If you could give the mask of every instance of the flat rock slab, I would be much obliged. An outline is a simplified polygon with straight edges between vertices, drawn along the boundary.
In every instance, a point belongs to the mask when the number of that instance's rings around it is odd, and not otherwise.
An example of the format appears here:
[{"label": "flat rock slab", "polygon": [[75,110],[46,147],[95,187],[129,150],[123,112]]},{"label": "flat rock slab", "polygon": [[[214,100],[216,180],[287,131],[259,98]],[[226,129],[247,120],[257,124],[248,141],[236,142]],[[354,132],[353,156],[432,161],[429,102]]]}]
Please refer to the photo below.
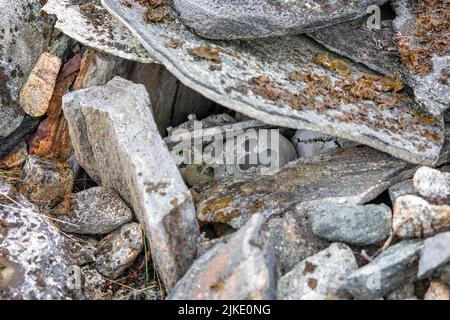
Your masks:
[{"label": "flat rock slab", "polygon": [[48,0],[42,10],[49,14],[55,15],[58,19],[55,25],[56,28],[70,37],[87,46],[95,49],[124,59],[145,63],[153,63],[155,61],[129,31],[124,27],[105,10],[101,5],[99,0]]},{"label": "flat rock slab", "polygon": [[419,263],[418,278],[423,279],[431,275],[436,270],[450,261],[450,232],[447,232],[438,234],[431,238],[425,240],[423,249],[422,249]]},{"label": "flat rock slab", "polygon": [[408,282],[416,280],[417,267],[420,251],[423,246],[423,242],[418,240],[407,240],[399,243],[391,247],[376,258],[372,262],[356,271],[347,277],[347,282],[344,287],[354,298],[365,300],[381,298]]},{"label": "flat rock slab", "polygon": [[393,23],[393,27],[396,34],[396,45],[404,63],[408,69],[406,75],[408,81],[415,90],[416,100],[425,105],[429,111],[435,114],[440,114],[450,107],[450,85],[449,81],[450,73],[449,69],[450,61],[448,17],[450,13],[449,5],[444,1],[429,1],[425,2],[412,0],[394,0],[392,4],[397,16]]},{"label": "flat rock slab", "polygon": [[46,50],[49,43],[52,27],[51,19],[45,19],[39,16],[39,12],[42,6],[41,1],[29,0],[19,0],[15,1],[1,0],[0,5],[2,9],[0,15],[0,98],[0,139],[7,136],[18,129],[23,120],[24,114],[19,104],[19,93],[34,65],[41,53]]},{"label": "flat rock slab", "polygon": [[77,158],[80,164],[99,185],[116,190],[127,203],[133,208],[138,219],[145,224],[147,234],[149,238],[152,255],[162,279],[169,290],[173,287],[178,279],[182,277],[196,255],[196,249],[199,230],[192,198],[168,150],[159,134],[151,113],[150,97],[144,87],[117,77],[104,86],[95,87],[71,93],[63,97],[63,110],[69,124],[69,131]]},{"label": "flat rock slab", "polygon": [[240,228],[254,213],[260,213],[268,218],[284,212],[289,208],[296,205],[299,210],[314,207],[322,203],[331,203],[345,205],[363,204],[375,198],[393,184],[413,174],[411,170],[414,166],[386,154],[364,146],[333,150],[313,157],[301,159],[289,164],[275,175],[241,179],[231,179],[208,186],[196,198],[199,221],[227,223],[235,228]]},{"label": "flat rock slab", "polygon": [[39,300],[66,299],[70,298],[68,286],[71,262],[68,255],[69,251],[67,241],[57,229],[38,211],[36,207],[15,191],[12,187],[0,180],[0,300]]},{"label": "flat rock slab", "polygon": [[63,202],[61,203],[49,213],[53,218],[58,219],[54,222],[65,232],[81,234],[91,234],[93,235],[110,233],[122,225],[132,220],[133,214],[117,193],[112,190],[100,187],[94,187],[84,191],[66,196]]},{"label": "flat rock slab", "polygon": [[294,269],[279,279],[277,297],[281,300],[323,300],[341,298],[345,298],[345,294],[343,295],[338,290],[345,284],[345,280],[348,275],[357,270],[358,266],[354,255],[351,249],[344,244],[340,243],[335,243],[324,250],[308,258],[296,265]]},{"label": "flat rock slab", "polygon": [[173,0],[174,5],[179,11],[183,22],[199,35],[206,38],[227,40],[234,39],[250,39],[289,34],[298,34],[315,29],[332,25],[344,21],[353,19],[366,14],[367,8],[371,5],[383,5],[387,0],[352,0],[348,1],[340,0],[330,1],[332,0],[320,1],[315,0],[299,1],[261,0],[227,1],[216,0]]},{"label": "flat rock slab", "polygon": [[[261,40],[226,42],[213,42],[196,37],[180,21],[170,7],[166,7],[166,13],[173,16],[160,23],[147,23],[145,19],[146,8],[131,0],[125,6],[121,0],[102,0],[102,4],[131,30],[149,52],[162,63],[182,82],[215,102],[251,117],[273,125],[316,131],[368,145],[410,162],[427,164],[436,162],[443,143],[444,132],[442,119],[423,112],[411,98],[391,92],[373,91],[375,100],[360,91],[367,85],[371,87],[398,88],[398,83],[388,79],[375,80],[373,72],[351,61],[344,61],[331,54],[326,58],[328,51],[306,36],[290,36]],[[372,79],[367,82],[363,77]]]},{"label": "flat rock slab", "polygon": [[270,300],[275,298],[276,276],[274,261],[273,249],[264,226],[265,219],[259,215],[255,215],[246,226],[233,235],[226,243],[220,243],[216,245],[196,260],[185,276],[181,279],[167,299],[172,300]]},{"label": "flat rock slab", "polygon": [[362,246],[377,244],[384,240],[390,235],[392,227],[392,213],[390,208],[384,204],[380,205],[343,206],[326,204],[328,205],[320,206],[308,210],[309,219],[313,232],[318,236],[333,242],[344,242],[347,244]]}]

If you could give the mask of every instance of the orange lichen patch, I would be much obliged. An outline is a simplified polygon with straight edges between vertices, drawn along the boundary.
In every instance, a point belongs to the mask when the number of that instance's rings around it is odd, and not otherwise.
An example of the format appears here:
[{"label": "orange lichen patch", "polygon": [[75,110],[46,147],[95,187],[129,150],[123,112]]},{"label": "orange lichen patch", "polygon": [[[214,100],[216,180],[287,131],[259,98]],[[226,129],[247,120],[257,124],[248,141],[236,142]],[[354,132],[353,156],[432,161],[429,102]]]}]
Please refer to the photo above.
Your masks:
[{"label": "orange lichen patch", "polygon": [[203,214],[207,214],[213,212],[218,212],[225,209],[229,207],[229,206],[233,200],[233,197],[229,196],[213,201],[210,205],[206,206],[208,207],[203,208],[202,212]]},{"label": "orange lichen patch", "polygon": [[241,212],[238,210],[233,210],[230,214],[226,215],[224,213],[220,211],[215,213],[215,221],[221,223],[227,224],[228,223],[234,219],[239,217],[241,216]]},{"label": "orange lichen patch", "polygon": [[216,48],[209,47],[205,46],[198,46],[200,47],[191,48],[187,49],[188,53],[192,56],[197,59],[201,59],[210,61],[213,63],[217,64],[221,63],[221,59],[220,57],[219,50]]},{"label": "orange lichen patch", "polygon": [[331,69],[335,70],[336,72],[342,76],[346,76],[350,74],[351,72],[351,70],[349,66],[345,61],[338,59],[333,59],[335,60],[331,61]]},{"label": "orange lichen patch", "polygon": [[259,210],[265,206],[265,202],[260,200],[257,200],[247,209],[251,212],[250,213],[254,214],[258,212]]},{"label": "orange lichen patch", "polygon": [[262,97],[267,100],[274,101],[278,100],[281,96],[281,91],[275,88],[274,84],[270,78],[264,75],[261,75],[263,76],[254,77],[249,80],[248,84],[250,85],[250,89],[256,94]]},{"label": "orange lichen patch", "polygon": [[413,8],[417,17],[415,23],[415,31],[414,35],[405,36],[397,39],[397,47],[405,64],[414,74],[421,75],[426,75],[432,70],[433,66],[430,58],[435,54],[441,56],[448,55],[450,52],[449,34],[450,26],[450,2],[447,0],[415,0],[413,3]]},{"label": "orange lichen patch", "polygon": [[176,49],[182,47],[184,45],[184,41],[183,41],[180,39],[175,39],[171,38],[170,40],[166,41],[165,46],[167,48]]},{"label": "orange lichen patch", "polygon": [[210,289],[214,292],[219,292],[224,290],[225,286],[223,282],[217,282],[212,285],[211,285]]}]

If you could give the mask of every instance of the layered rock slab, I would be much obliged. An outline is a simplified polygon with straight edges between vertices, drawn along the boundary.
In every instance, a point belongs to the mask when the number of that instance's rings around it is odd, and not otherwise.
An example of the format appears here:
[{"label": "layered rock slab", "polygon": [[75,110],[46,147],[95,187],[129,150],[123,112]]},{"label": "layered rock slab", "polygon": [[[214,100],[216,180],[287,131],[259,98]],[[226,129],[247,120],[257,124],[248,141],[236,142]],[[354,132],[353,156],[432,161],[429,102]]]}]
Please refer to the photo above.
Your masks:
[{"label": "layered rock slab", "polygon": [[80,164],[101,186],[114,189],[132,206],[138,218],[145,224],[146,230],[155,264],[166,286],[170,290],[187,269],[195,256],[199,230],[192,198],[167,148],[158,132],[150,111],[150,98],[144,87],[116,77],[105,86],[91,88],[68,94],[63,99],[63,110],[69,124],[69,130],[76,155]]},{"label": "layered rock slab", "polygon": [[86,1],[78,0],[48,0],[42,10],[48,14],[57,16],[56,28],[70,37],[87,46],[95,49],[124,59],[145,63],[153,63],[154,59],[147,52],[125,27],[124,27],[105,10],[101,5],[99,0],[90,0]]},{"label": "layered rock slab", "polygon": [[[307,129],[358,142],[374,147],[411,162],[422,163],[434,163],[437,159],[443,140],[444,133],[442,119],[426,113],[409,97],[393,92],[400,88],[392,79],[376,80],[374,73],[350,61],[344,61],[330,53],[330,64],[324,58],[328,51],[305,36],[288,36],[263,40],[231,42],[211,42],[195,36],[180,21],[170,6],[165,6],[166,14],[171,17],[157,23],[146,23],[147,9],[134,1],[128,1],[126,6],[121,0],[103,0],[102,5],[128,27],[148,51],[160,61],[183,83],[220,104],[270,124],[299,129]],[[358,91],[367,84],[376,87],[380,85],[389,91],[373,93],[376,101]]]},{"label": "layered rock slab", "polygon": [[332,25],[344,21],[353,19],[366,14],[367,8],[371,5],[381,5],[387,1],[377,0],[325,1],[308,0],[304,1],[256,0],[234,1],[208,0],[174,0],[173,2],[185,24],[192,28],[194,32],[203,37],[211,39],[221,39],[225,40],[236,39],[250,39],[291,34],[299,34],[307,31]]}]

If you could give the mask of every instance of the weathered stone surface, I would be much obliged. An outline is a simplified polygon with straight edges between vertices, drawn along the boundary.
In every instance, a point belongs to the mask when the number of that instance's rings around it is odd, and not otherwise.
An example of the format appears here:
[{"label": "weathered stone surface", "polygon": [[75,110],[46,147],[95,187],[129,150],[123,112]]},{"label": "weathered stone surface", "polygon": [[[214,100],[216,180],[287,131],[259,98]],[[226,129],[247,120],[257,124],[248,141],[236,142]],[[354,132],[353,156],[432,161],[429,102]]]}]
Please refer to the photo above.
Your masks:
[{"label": "weathered stone surface", "polygon": [[62,64],[61,59],[45,51],[39,58],[27,81],[20,92],[20,104],[24,111],[31,116],[36,117],[42,116],[46,113],[55,88],[57,77]]},{"label": "weathered stone surface", "polygon": [[26,142],[23,142],[19,144],[19,145],[15,150],[2,161],[0,161],[0,170],[7,170],[15,168],[23,164],[26,160],[28,155]]},{"label": "weathered stone surface", "polygon": [[394,204],[397,198],[398,198],[405,195],[418,195],[414,187],[413,181],[412,179],[408,179],[408,180],[403,181],[394,185],[390,188],[389,189],[389,194],[392,204]]},{"label": "weathered stone surface", "polygon": [[433,201],[440,202],[450,202],[450,173],[441,172],[441,171],[427,167],[420,167],[416,172],[413,179],[414,187],[422,196]]},{"label": "weathered stone surface", "polygon": [[117,279],[126,269],[132,265],[142,250],[144,245],[144,238],[142,229],[140,224],[135,223],[130,223],[123,226],[119,229],[105,237],[98,245],[96,256],[97,270],[103,275],[110,279]]},{"label": "weathered stone surface", "polygon": [[65,163],[60,163],[50,160],[44,160],[36,156],[29,156],[24,166],[21,178],[22,185],[19,191],[30,201],[39,206],[51,206],[56,201],[61,200],[68,194],[72,192],[74,177],[69,165]]},{"label": "weathered stone surface", "polygon": [[442,1],[431,1],[425,2],[409,0],[394,0],[392,4],[397,16],[393,24],[397,41],[396,45],[404,63],[408,69],[405,75],[415,91],[416,100],[424,104],[431,113],[440,114],[450,107],[449,69],[450,61],[448,19],[450,12],[448,4]]},{"label": "weathered stone surface", "polygon": [[278,299],[287,300],[320,300],[346,298],[339,291],[340,287],[345,283],[345,278],[358,268],[355,257],[351,249],[342,243],[335,243],[326,249],[308,258],[296,265],[294,269],[279,279],[278,284]]},{"label": "weathered stone surface", "polygon": [[274,263],[273,249],[263,226],[264,218],[256,214],[243,229],[239,230],[227,243],[219,243],[196,260],[168,297],[168,300],[268,300],[275,298],[276,275]]},{"label": "weathered stone surface", "polygon": [[371,5],[381,5],[387,1],[380,0],[364,1],[319,1],[311,0],[298,2],[294,1],[270,1],[250,0],[234,2],[226,2],[219,0],[174,0],[175,7],[179,10],[181,18],[194,32],[203,37],[213,39],[250,39],[289,34],[299,34],[308,31],[328,26],[344,21],[354,19],[366,14],[367,8]]},{"label": "weathered stone surface", "polygon": [[296,147],[297,153],[299,157],[306,157],[318,154],[334,149],[338,148],[343,147],[343,141],[339,141],[339,139],[334,138],[330,136],[306,130],[297,130],[294,136],[291,140],[295,147]]},{"label": "weathered stone surface", "polygon": [[330,244],[326,241],[321,239],[313,234],[306,215],[299,212],[288,211],[281,216],[270,219],[267,224],[270,239],[273,244],[275,254],[277,270],[280,276],[285,274],[294,268],[301,261],[325,249]]},{"label": "weathered stone surface", "polygon": [[309,219],[313,232],[318,236],[333,242],[343,242],[354,245],[363,246],[377,244],[384,240],[390,235],[392,227],[392,216],[391,209],[387,206],[383,204],[379,205],[343,206],[326,204],[328,205],[320,206],[308,210]]},{"label": "weathered stone surface", "polygon": [[322,203],[335,203],[343,205],[351,205],[362,204],[374,199],[391,185],[412,175],[412,165],[394,158],[388,155],[366,147],[358,147],[334,150],[316,156],[300,159],[290,164],[273,176],[265,176],[243,179],[231,179],[208,186],[196,198],[198,217],[200,221],[229,223],[233,228],[239,228],[255,213],[260,213],[267,217],[279,214],[296,205],[300,209],[317,206]]},{"label": "weathered stone surface", "polygon": [[151,63],[155,61],[126,28],[124,27],[105,10],[101,5],[99,0],[49,0],[42,10],[49,14],[56,15],[57,19],[55,27],[77,41],[87,46],[95,49],[124,59],[146,63]]},{"label": "weathered stone surface", "polygon": [[418,300],[417,296],[415,294],[415,287],[413,283],[408,283],[395,290],[387,295],[386,294],[385,300]]},{"label": "weathered stone surface", "polygon": [[450,262],[450,232],[444,232],[446,233],[441,233],[434,236],[425,240],[423,249],[422,249],[420,258],[419,263],[418,278],[423,279],[433,274],[434,271]]},{"label": "weathered stone surface", "polygon": [[71,263],[68,257],[68,249],[66,240],[58,231],[43,215],[38,212],[36,207],[19,194],[10,186],[0,180],[0,300],[7,300],[37,299],[41,300],[54,299],[70,299],[67,283]]},{"label": "weathered stone surface", "polygon": [[150,99],[144,87],[116,77],[105,86],[86,89],[66,95],[63,100],[63,110],[68,121],[70,134],[79,163],[99,185],[116,190],[121,196],[134,210],[137,216],[145,225],[150,244],[153,259],[165,284],[169,290],[186,271],[196,254],[196,247],[199,231],[192,198],[171,156],[158,132],[150,111]]},{"label": "weathered stone surface", "polygon": [[73,86],[74,91],[91,87],[96,86],[104,85],[116,76],[126,76],[133,65],[125,60],[90,49],[88,49],[84,54],[81,63],[80,70]]},{"label": "weathered stone surface", "polygon": [[[260,40],[220,43],[213,43],[195,36],[177,19],[168,19],[163,23],[145,23],[143,17],[147,9],[130,0],[131,6],[124,5],[121,0],[102,0],[103,5],[133,31],[146,49],[160,61],[183,83],[217,103],[267,123],[291,128],[311,130],[369,145],[411,162],[426,164],[436,162],[443,142],[444,133],[442,119],[426,113],[410,98],[403,95],[399,98],[400,84],[390,77],[379,78],[371,71],[350,61],[344,61],[330,53],[328,61],[326,57],[327,51],[305,36],[290,36]],[[373,95],[362,94],[365,85]],[[176,15],[171,8],[166,6],[167,13]],[[174,40],[183,45],[177,46],[170,45]]]},{"label": "weathered stone surface", "polygon": [[[17,148],[17,146],[24,142],[28,138],[31,133],[35,131],[39,124],[41,119],[39,118],[35,118],[25,115],[18,129],[16,130],[8,136],[4,138],[0,138],[0,158],[2,160]],[[7,123],[7,118],[0,118],[5,120]]]},{"label": "weathered stone surface", "polygon": [[118,194],[111,190],[100,187],[95,187],[84,191],[66,196],[63,202],[50,212],[51,217],[58,219],[56,222],[60,229],[66,232],[82,234],[106,234],[113,231],[122,225],[131,221],[133,216],[131,211],[123,201]]},{"label": "weathered stone surface", "polygon": [[416,278],[418,260],[420,251],[424,242],[417,240],[405,240],[391,247],[374,259],[372,262],[356,271],[347,278],[347,283],[344,288],[357,299],[376,299],[382,297],[398,288],[402,285],[409,281],[414,281]]},{"label": "weathered stone surface", "polygon": [[419,197],[412,195],[407,195],[398,198],[394,204],[393,215],[393,229],[396,235],[401,238],[413,238],[428,237],[440,232],[450,229],[450,205],[434,205]]},{"label": "weathered stone surface", "polygon": [[77,235],[71,234],[70,236],[72,241],[68,241],[70,248],[71,258],[74,264],[78,266],[83,266],[90,263],[95,262],[96,258],[95,255],[99,241],[97,239],[90,236]]},{"label": "weathered stone surface", "polygon": [[[51,20],[39,17],[39,12],[42,6],[41,1],[29,0],[20,0],[16,1],[2,0],[0,3],[1,10],[0,17],[1,42],[0,49],[0,145],[2,145],[1,140],[17,130],[24,120],[24,113],[19,103],[19,92],[26,81],[38,58],[48,45],[52,27]],[[1,155],[2,146],[0,147],[0,159]]]},{"label": "weathered stone surface", "polygon": [[450,300],[450,288],[449,286],[438,281],[432,281],[430,284],[429,288],[426,293],[424,297],[424,300]]}]

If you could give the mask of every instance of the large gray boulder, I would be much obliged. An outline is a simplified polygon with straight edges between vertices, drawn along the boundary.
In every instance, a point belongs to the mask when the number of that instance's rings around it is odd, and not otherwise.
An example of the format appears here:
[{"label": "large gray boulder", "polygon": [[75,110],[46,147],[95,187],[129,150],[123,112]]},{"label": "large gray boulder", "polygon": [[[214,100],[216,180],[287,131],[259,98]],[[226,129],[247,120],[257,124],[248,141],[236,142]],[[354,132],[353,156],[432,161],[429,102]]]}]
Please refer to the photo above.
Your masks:
[{"label": "large gray boulder", "polygon": [[70,279],[71,263],[68,244],[62,234],[43,215],[38,212],[36,207],[19,194],[10,186],[0,179],[0,300],[27,300],[36,299],[40,300],[57,299],[70,299],[69,281]]},{"label": "large gray boulder", "polygon": [[40,17],[39,13],[42,6],[42,1],[28,0],[19,0],[15,1],[1,0],[0,5],[2,9],[0,13],[0,120],[0,139],[7,136],[18,129],[24,118],[24,113],[19,103],[19,95],[20,91],[39,56],[47,49],[49,43],[52,27],[51,20]]},{"label": "large gray boulder", "polygon": [[381,5],[388,0],[353,0],[347,1],[341,0],[333,1],[329,0],[325,1],[310,0],[304,1],[256,0],[233,1],[213,0],[174,0],[175,7],[177,8],[184,23],[200,36],[212,39],[246,39],[259,38],[289,34],[297,34],[316,29],[359,17],[366,14],[367,8],[371,5]]},{"label": "large gray boulder", "polygon": [[116,190],[121,196],[134,210],[138,218],[145,226],[155,264],[166,286],[170,290],[178,279],[182,277],[196,255],[196,250],[199,230],[192,198],[168,150],[159,134],[151,113],[150,97],[144,87],[117,77],[104,86],[95,87],[71,93],[63,97],[63,110],[68,121],[70,134],[76,155],[80,164],[99,185]]}]

